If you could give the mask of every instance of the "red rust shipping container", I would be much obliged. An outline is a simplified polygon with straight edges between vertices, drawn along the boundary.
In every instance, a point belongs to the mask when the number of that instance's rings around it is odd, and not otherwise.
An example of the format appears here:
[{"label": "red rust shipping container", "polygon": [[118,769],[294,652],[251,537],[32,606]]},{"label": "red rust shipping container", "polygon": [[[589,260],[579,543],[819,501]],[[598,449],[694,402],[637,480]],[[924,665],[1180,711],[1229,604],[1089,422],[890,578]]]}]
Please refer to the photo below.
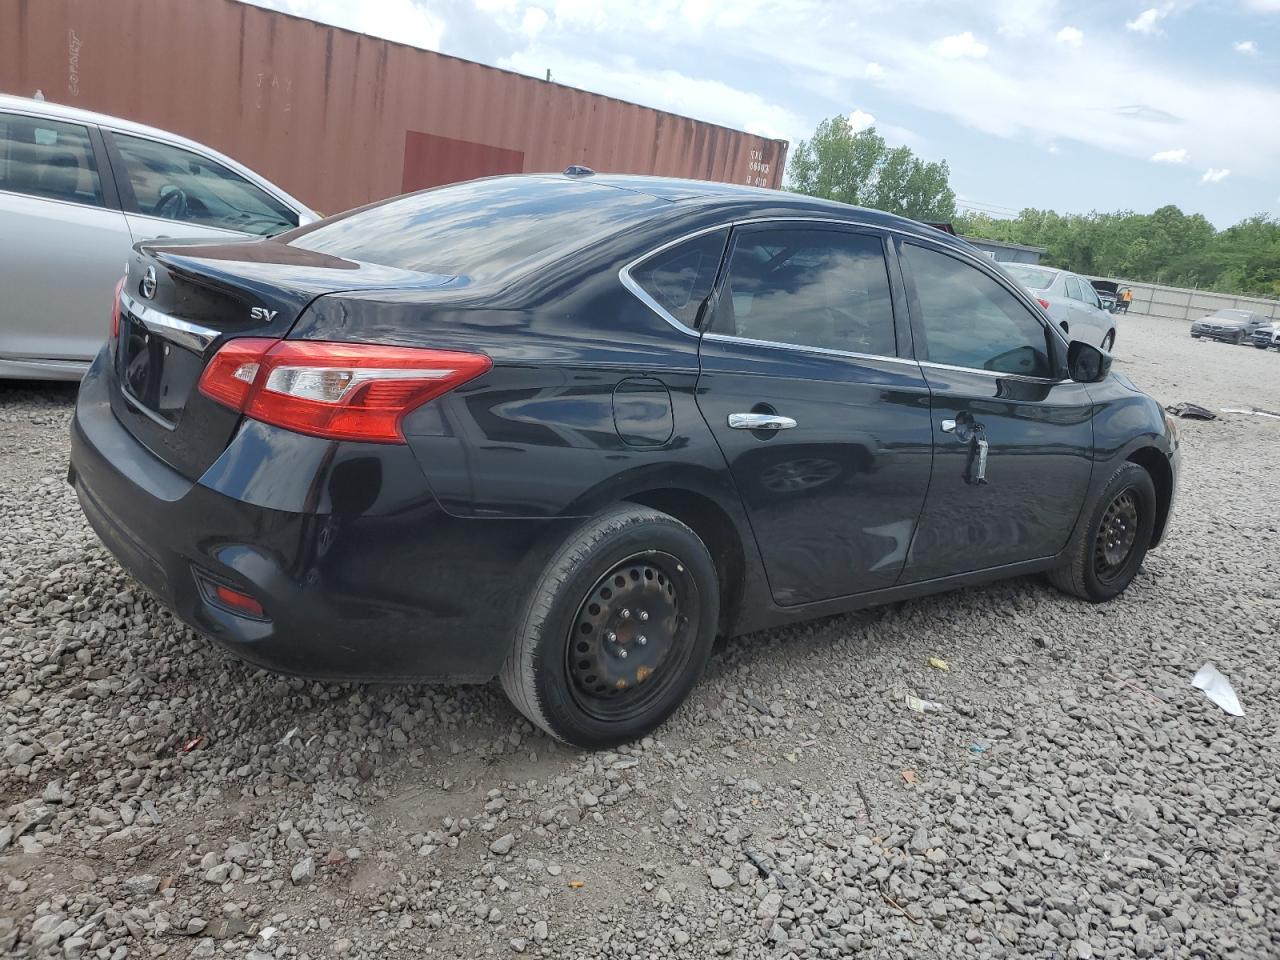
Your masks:
[{"label": "red rust shipping container", "polygon": [[332,212],[409,190],[492,174],[559,170],[581,163],[599,171],[665,175],[778,187],[788,144],[557,84],[227,0],[0,0],[0,91],[27,96],[41,89],[46,99],[135,120],[199,140],[238,159],[319,210]]}]

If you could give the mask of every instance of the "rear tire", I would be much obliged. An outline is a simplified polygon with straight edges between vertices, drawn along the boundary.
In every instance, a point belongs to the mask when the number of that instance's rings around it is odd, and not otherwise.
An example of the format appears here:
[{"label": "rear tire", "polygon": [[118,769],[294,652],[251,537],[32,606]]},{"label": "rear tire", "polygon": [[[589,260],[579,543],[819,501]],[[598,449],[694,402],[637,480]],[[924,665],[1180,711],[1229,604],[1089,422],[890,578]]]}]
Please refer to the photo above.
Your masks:
[{"label": "rear tire", "polygon": [[1110,353],[1113,349],[1116,337],[1115,331],[1113,330],[1107,333],[1102,342],[1102,349],[1106,352]]},{"label": "rear tire", "polygon": [[678,708],[698,680],[712,650],[719,616],[719,585],[714,563],[705,545],[689,527],[665,513],[634,505],[620,505],[590,520],[571,535],[549,560],[528,599],[514,642],[500,675],[502,686],[515,707],[534,724],[559,740],[584,748],[611,747],[640,738],[655,729]]},{"label": "rear tire", "polygon": [[1113,599],[1125,590],[1139,569],[1151,543],[1157,507],[1155,488],[1150,476],[1143,467],[1127,461],[1119,467],[1087,510],[1071,541],[1064,565],[1048,572],[1048,578],[1053,585],[1064,592],[1097,603]]}]

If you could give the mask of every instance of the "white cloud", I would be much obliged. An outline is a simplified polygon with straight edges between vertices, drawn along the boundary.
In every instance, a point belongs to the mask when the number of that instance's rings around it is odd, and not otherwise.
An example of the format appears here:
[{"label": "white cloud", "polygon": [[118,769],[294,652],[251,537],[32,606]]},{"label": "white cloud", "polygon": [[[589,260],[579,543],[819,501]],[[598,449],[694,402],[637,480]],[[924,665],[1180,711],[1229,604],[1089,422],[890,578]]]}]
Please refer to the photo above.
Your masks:
[{"label": "white cloud", "polygon": [[1150,158],[1152,162],[1172,164],[1185,164],[1189,162],[1189,151],[1185,148],[1176,148],[1163,150],[1155,153]]},{"label": "white cloud", "polygon": [[1048,153],[1052,155],[1056,155],[1060,153],[1060,147],[1055,143],[1050,143],[1046,148]]},{"label": "white cloud", "polygon": [[606,62],[540,48],[530,48],[498,61],[499,66],[534,76],[542,76],[549,62],[559,82],[655,108],[739,129],[765,137],[789,140],[793,144],[812,133],[811,127],[786,108],[755,93],[742,90],[720,81],[691,76],[669,69],[650,70],[625,57]]},{"label": "white cloud", "polygon": [[1075,27],[1071,26],[1065,26],[1056,33],[1055,38],[1057,41],[1065,45],[1075,47],[1080,47],[1082,43],[1084,35],[1082,31]]},{"label": "white cloud", "polygon": [[526,37],[534,38],[545,28],[549,19],[548,14],[541,7],[531,6],[524,11],[521,24],[521,31]]},{"label": "white cloud", "polygon": [[848,115],[848,120],[853,131],[857,132],[866,129],[875,125],[876,119],[873,115],[860,109],[856,109]]},{"label": "white cloud", "polygon": [[1015,2],[1004,2],[990,5],[992,14],[996,20],[997,31],[1000,35],[1018,39],[1048,32],[1058,12],[1059,0],[1015,0]]},{"label": "white cloud", "polygon": [[1257,46],[1255,41],[1251,40],[1239,41],[1233,44],[1233,48],[1236,52],[1248,55],[1252,55],[1257,53]]},{"label": "white cloud", "polygon": [[1280,0],[1244,0],[1245,7],[1256,12],[1267,13],[1280,13]]},{"label": "white cloud", "polygon": [[884,69],[879,63],[872,61],[866,64],[864,71],[865,76],[869,79],[878,79],[884,77]]},{"label": "white cloud", "polygon": [[430,50],[439,50],[445,29],[445,21],[412,0],[381,0],[377,3],[351,3],[346,0],[249,0],[259,6],[334,25],[346,29]]},{"label": "white cloud", "polygon": [[1217,169],[1212,167],[1207,169],[1201,178],[1201,183],[1218,183],[1230,176],[1231,172],[1228,168]]},{"label": "white cloud", "polygon": [[960,59],[965,58],[980,59],[985,57],[990,49],[987,45],[977,40],[971,30],[945,37],[936,41],[931,45],[931,49],[940,56],[949,59]]},{"label": "white cloud", "polygon": [[1126,28],[1131,31],[1147,34],[1155,34],[1160,32],[1159,22],[1167,13],[1167,9],[1149,8],[1141,13],[1133,20],[1126,22]]}]

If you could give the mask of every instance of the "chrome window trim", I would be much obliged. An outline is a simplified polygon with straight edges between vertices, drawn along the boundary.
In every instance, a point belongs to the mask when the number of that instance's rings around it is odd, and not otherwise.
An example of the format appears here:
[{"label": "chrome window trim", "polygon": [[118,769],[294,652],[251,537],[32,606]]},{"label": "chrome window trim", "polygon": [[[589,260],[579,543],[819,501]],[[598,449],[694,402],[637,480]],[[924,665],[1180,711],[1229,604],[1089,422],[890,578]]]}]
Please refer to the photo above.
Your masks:
[{"label": "chrome window trim", "polygon": [[205,327],[177,318],[139,302],[127,293],[121,292],[122,306],[151,332],[155,333],[177,344],[201,353],[220,335],[220,331]]},{"label": "chrome window trim", "polygon": [[[1069,379],[1040,378],[919,360],[905,357],[887,357],[770,341],[755,340],[717,333],[702,333],[682,323],[645,292],[629,273],[633,268],[665,250],[684,242],[715,231],[762,223],[822,223],[879,231],[912,240],[918,241],[976,267],[985,268],[992,262],[963,250],[941,244],[924,234],[897,227],[848,218],[805,216],[767,216],[736,219],[699,229],[665,242],[626,264],[619,271],[619,279],[623,286],[647,306],[679,331],[695,338],[703,337],[721,342],[737,342],[766,347],[841,356],[857,359],[880,360],[945,370],[975,373],[1002,379],[1014,379],[1043,384],[1066,383]],[[1032,308],[1021,290],[1013,289],[998,274],[993,278],[1018,301],[1065,345],[1070,343],[1052,322],[1046,322],[1042,312]],[[983,275],[992,276],[982,268]]]},{"label": "chrome window trim", "polygon": [[911,358],[883,356],[807,345],[756,339],[716,333],[707,333],[702,335],[704,339],[719,342],[741,343],[769,348],[871,361],[881,361],[911,366],[920,366],[919,362]]}]

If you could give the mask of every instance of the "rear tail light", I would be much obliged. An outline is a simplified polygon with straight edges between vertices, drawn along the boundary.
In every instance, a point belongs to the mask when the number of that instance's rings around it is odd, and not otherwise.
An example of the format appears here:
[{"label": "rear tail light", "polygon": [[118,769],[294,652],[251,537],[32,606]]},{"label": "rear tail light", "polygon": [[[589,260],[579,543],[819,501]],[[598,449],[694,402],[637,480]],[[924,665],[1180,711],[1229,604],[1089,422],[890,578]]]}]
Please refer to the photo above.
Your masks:
[{"label": "rear tail light", "polygon": [[399,424],[408,412],[489,370],[493,364],[487,356],[463,352],[378,345],[248,338],[227,341],[202,374],[199,389],[213,400],[257,420],[297,432],[330,439],[390,443],[405,443]]},{"label": "rear tail light", "polygon": [[1046,310],[1050,310],[1050,303],[1046,300],[1042,298],[1037,298],[1037,302]]},{"label": "rear tail light", "polygon": [[111,339],[114,340],[118,338],[120,325],[121,313],[121,299],[123,290],[127,277],[127,272],[117,283],[115,287],[112,305],[111,326]]}]

